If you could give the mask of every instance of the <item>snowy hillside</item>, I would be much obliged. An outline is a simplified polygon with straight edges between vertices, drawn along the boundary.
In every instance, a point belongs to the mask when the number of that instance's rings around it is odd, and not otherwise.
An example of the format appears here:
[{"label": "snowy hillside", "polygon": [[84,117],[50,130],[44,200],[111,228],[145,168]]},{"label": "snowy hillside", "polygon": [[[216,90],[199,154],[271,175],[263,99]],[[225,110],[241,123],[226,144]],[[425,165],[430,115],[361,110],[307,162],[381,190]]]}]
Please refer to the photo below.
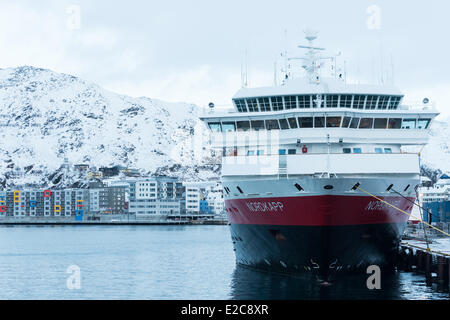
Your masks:
[{"label": "snowy hillside", "polygon": [[[144,97],[134,98],[110,92],[94,84],[69,75],[56,73],[48,70],[25,66],[11,69],[0,69],[0,162],[0,179],[9,183],[15,177],[17,183],[21,172],[29,172],[19,183],[39,183],[43,173],[50,174],[59,168],[66,156],[72,164],[83,163],[98,167],[104,166],[121,165],[141,169],[144,173],[153,172],[188,175],[200,175],[202,179],[214,174],[210,169],[200,172],[206,160],[199,154],[194,154],[195,144],[201,143],[201,137],[193,139],[195,132],[200,132],[203,124],[198,120],[199,108],[194,105],[182,103],[169,103]],[[171,171],[175,165],[175,172]]]},{"label": "snowy hillside", "polygon": [[439,169],[443,172],[450,172],[450,119],[446,119],[445,121],[441,121],[435,120],[432,124],[430,132],[430,141],[428,145],[424,147],[422,154],[422,160],[423,164],[435,169]]}]

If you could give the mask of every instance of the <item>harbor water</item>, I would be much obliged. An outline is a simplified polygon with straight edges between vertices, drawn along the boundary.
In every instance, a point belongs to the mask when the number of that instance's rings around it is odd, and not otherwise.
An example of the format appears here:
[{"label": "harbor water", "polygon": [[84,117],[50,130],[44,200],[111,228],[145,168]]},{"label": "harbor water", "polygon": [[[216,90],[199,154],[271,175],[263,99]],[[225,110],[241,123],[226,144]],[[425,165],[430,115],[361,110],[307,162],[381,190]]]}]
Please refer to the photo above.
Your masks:
[{"label": "harbor water", "polygon": [[[194,299],[378,299],[450,299],[448,290],[426,285],[425,278],[420,274],[397,272],[381,276],[381,289],[369,290],[366,285],[367,275],[345,276],[327,285],[323,285],[311,278],[277,275],[260,272],[236,266],[228,227],[223,225],[179,225],[175,226],[0,226],[0,299]],[[442,244],[450,246],[450,242]]]}]

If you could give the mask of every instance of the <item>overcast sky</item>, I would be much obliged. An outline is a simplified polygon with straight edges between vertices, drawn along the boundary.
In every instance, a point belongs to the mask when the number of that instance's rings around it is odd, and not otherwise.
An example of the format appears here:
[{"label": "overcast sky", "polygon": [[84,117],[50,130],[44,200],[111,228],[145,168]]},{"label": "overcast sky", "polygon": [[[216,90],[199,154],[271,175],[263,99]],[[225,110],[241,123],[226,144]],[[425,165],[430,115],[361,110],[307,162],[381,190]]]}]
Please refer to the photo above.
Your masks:
[{"label": "overcast sky", "polygon": [[292,53],[296,45],[304,43],[302,30],[311,28],[319,31],[318,46],[326,47],[330,54],[341,52],[340,62],[346,61],[348,78],[362,83],[379,82],[383,73],[385,82],[393,80],[408,100],[421,100],[425,97],[436,100],[438,108],[446,116],[450,115],[450,67],[449,58],[450,4],[445,0],[411,1],[317,1],[245,1],[241,0],[165,1],[48,0],[12,1],[0,0],[0,68],[30,65],[79,76],[113,91],[134,96],[145,96],[171,101],[183,101],[204,105],[213,100],[217,105],[230,104],[230,98],[241,85],[241,66],[247,50],[247,56],[250,86],[273,84],[274,61],[281,65],[280,52],[286,48]]}]

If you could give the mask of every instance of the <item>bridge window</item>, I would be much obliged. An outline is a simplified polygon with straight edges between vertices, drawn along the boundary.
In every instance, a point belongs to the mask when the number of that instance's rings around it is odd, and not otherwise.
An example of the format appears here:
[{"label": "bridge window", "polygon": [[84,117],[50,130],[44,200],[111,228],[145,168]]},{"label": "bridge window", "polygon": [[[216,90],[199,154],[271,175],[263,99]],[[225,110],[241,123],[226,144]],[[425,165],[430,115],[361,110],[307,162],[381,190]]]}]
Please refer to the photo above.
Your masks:
[{"label": "bridge window", "polygon": [[338,106],[338,101],[339,95],[327,95],[326,98],[326,107],[329,108],[337,108]]},{"label": "bridge window", "polygon": [[247,99],[247,104],[249,113],[250,112],[256,112],[258,111],[257,100],[256,98],[249,98],[251,99]]},{"label": "bridge window", "polygon": [[351,108],[352,100],[352,95],[341,95],[340,107],[343,108]]},{"label": "bridge window", "polygon": [[252,129],[257,131],[262,130],[266,129],[265,128],[264,124],[264,120],[253,120],[255,121],[251,121],[251,127]]},{"label": "bridge window", "polygon": [[285,109],[295,109],[297,106],[296,96],[286,96],[284,97],[285,103]]},{"label": "bridge window", "polygon": [[393,96],[392,95],[391,100],[389,104],[389,107],[387,108],[392,109],[397,109],[401,99],[401,96]]},{"label": "bridge window", "polygon": [[369,95],[368,97],[367,95],[366,108],[367,109],[375,109],[377,104],[378,96],[373,95]]},{"label": "bridge window", "polygon": [[373,124],[373,118],[361,118],[360,124],[359,127],[361,129],[371,129]]},{"label": "bridge window", "polygon": [[289,129],[289,127],[288,123],[286,119],[279,119],[280,128],[283,130]]},{"label": "bridge window", "polygon": [[233,122],[223,122],[222,125],[222,131],[225,132],[235,131],[235,123]]},{"label": "bridge window", "polygon": [[299,127],[302,128],[313,128],[313,118],[311,117],[299,117],[298,119],[299,123]]},{"label": "bridge window", "polygon": [[325,117],[314,117],[314,127],[317,128],[323,128],[325,125]]},{"label": "bridge window", "polygon": [[260,109],[261,112],[270,111],[270,103],[269,98],[258,98],[259,105]]},{"label": "bridge window", "polygon": [[342,124],[343,129],[344,128],[347,128],[349,126],[351,119],[351,117],[344,117]]},{"label": "bridge window", "polygon": [[399,129],[401,128],[402,120],[401,118],[390,118],[388,124],[388,129]]},{"label": "bridge window", "polygon": [[308,95],[304,96],[298,96],[298,107],[301,108],[309,108],[311,107],[311,103],[310,96]]},{"label": "bridge window", "polygon": [[374,122],[374,128],[377,129],[386,129],[387,123],[387,118],[376,118]]},{"label": "bridge window", "polygon": [[272,110],[274,111],[283,110],[283,101],[282,97],[271,97],[272,106]]},{"label": "bridge window", "polygon": [[289,118],[288,121],[291,129],[294,129],[298,127],[297,123],[296,118]]},{"label": "bridge window", "polygon": [[416,119],[403,119],[402,125],[402,129],[415,129],[416,127]]},{"label": "bridge window", "polygon": [[417,124],[417,128],[420,129],[427,129],[430,122],[430,119],[418,119]]},{"label": "bridge window", "polygon": [[236,99],[235,102],[238,112],[245,112],[247,111],[247,107],[245,103],[245,100],[243,99]]},{"label": "bridge window", "polygon": [[266,129],[269,130],[277,130],[279,129],[279,125],[277,120],[266,120]]},{"label": "bridge window", "polygon": [[221,130],[221,124],[219,123],[209,123],[210,130],[213,132],[220,132]]},{"label": "bridge window", "polygon": [[366,96],[362,95],[355,95],[354,97],[353,108],[356,109],[362,109],[364,108],[364,104]]},{"label": "bridge window", "polygon": [[237,121],[236,126],[237,124],[237,131],[246,131],[250,130],[250,122],[248,121]]},{"label": "bridge window", "polygon": [[326,120],[326,127],[340,127],[341,121],[341,117],[327,117]]},{"label": "bridge window", "polygon": [[387,107],[388,102],[389,100],[389,96],[380,96],[378,103],[378,109],[386,109]]},{"label": "bridge window", "polygon": [[350,124],[350,128],[357,128],[358,126],[358,125],[360,118],[354,117],[356,118],[352,118],[352,120]]}]

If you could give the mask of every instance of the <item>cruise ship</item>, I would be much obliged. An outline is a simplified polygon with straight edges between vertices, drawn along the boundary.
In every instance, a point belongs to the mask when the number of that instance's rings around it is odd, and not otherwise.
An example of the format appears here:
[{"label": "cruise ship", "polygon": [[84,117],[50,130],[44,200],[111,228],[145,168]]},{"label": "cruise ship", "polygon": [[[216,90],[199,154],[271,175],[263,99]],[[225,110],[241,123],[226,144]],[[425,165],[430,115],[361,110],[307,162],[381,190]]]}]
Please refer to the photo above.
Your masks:
[{"label": "cruise ship", "polygon": [[[227,215],[237,263],[257,269],[287,273],[313,273],[325,279],[332,274],[357,271],[369,265],[388,266],[400,240],[416,198],[416,188],[420,181],[420,157],[418,153],[405,153],[401,146],[426,145],[428,138],[428,128],[438,113],[428,99],[414,106],[404,105],[402,92],[390,85],[374,85],[350,84],[335,68],[333,73],[325,75],[325,63],[331,59],[322,55],[323,48],[314,47],[315,33],[306,33],[307,45],[298,47],[307,51],[304,57],[287,59],[300,61],[299,70],[286,71],[281,85],[255,88],[243,87],[232,98],[233,110],[217,110],[210,104],[211,110],[200,117],[210,130],[210,146],[222,152],[222,177]],[[302,76],[294,75],[300,71]]]}]

